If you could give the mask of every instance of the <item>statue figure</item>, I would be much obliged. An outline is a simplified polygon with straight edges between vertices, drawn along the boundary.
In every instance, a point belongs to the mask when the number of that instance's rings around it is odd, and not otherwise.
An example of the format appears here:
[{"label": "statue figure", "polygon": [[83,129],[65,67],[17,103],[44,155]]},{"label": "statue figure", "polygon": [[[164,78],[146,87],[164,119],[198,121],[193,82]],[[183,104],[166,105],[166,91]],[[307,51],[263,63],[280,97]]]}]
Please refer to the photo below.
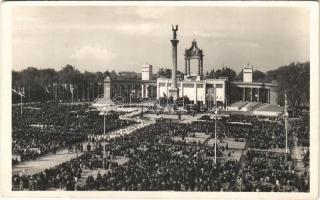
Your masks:
[{"label": "statue figure", "polygon": [[176,39],[177,35],[177,33],[176,33],[178,30],[178,25],[175,26],[175,29],[173,25],[172,24],[173,38],[174,39]]}]

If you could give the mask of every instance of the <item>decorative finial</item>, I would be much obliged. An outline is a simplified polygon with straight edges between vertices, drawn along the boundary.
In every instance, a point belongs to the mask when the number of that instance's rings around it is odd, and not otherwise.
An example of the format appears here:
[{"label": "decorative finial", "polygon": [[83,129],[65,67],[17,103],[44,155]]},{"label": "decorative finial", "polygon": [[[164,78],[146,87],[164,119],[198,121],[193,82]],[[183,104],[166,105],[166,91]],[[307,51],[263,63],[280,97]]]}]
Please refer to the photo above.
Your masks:
[{"label": "decorative finial", "polygon": [[178,30],[178,26],[177,24],[174,28],[174,25],[172,25],[173,37],[173,39],[176,39],[177,37],[177,33],[176,33]]}]

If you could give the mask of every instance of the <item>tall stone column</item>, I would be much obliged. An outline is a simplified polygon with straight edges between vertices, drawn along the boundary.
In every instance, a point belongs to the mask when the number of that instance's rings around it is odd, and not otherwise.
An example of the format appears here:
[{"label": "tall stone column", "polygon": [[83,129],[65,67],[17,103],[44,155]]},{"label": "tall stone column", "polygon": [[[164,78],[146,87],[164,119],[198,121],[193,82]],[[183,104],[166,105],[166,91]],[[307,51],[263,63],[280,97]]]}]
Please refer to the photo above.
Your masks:
[{"label": "tall stone column", "polygon": [[149,87],[151,86],[147,85],[146,86],[146,93],[145,98],[148,98],[149,96]]},{"label": "tall stone column", "polygon": [[188,73],[188,62],[186,57],[185,59],[185,75],[189,74]]},{"label": "tall stone column", "polygon": [[141,97],[144,98],[144,84],[142,84],[141,87]]},{"label": "tall stone column", "polygon": [[243,101],[246,101],[246,88],[243,88],[243,93],[242,97]]},{"label": "tall stone column", "polygon": [[104,80],[104,98],[107,104],[108,103],[111,101],[111,86],[112,88],[111,82],[112,82],[110,77],[108,75]]},{"label": "tall stone column", "polygon": [[200,76],[204,76],[203,71],[203,60],[201,56],[200,63]]},{"label": "tall stone column", "polygon": [[170,95],[168,96],[172,96],[175,100],[178,96],[177,79],[177,45],[179,41],[176,37],[177,37],[176,31],[177,33],[178,29],[178,24],[177,26],[176,24],[175,29],[173,25],[172,27],[173,35],[173,39],[171,40],[172,46],[172,74],[171,81],[172,79],[171,87],[169,90]]},{"label": "tall stone column", "polygon": [[198,59],[198,69],[197,76],[200,76],[201,74],[201,61],[202,60]]},{"label": "tall stone column", "polygon": [[190,59],[188,59],[188,76],[192,75],[191,74],[190,67]]},{"label": "tall stone column", "polygon": [[172,86],[170,87],[175,88],[177,87],[177,45],[179,41],[180,40],[171,40],[172,44]]}]

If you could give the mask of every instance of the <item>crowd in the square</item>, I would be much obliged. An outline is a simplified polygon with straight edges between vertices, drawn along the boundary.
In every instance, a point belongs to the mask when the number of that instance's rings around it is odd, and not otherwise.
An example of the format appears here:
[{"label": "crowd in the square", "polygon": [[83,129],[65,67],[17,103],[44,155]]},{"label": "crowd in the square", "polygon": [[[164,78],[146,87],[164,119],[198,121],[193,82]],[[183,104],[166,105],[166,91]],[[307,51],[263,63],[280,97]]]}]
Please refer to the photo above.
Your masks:
[{"label": "crowd in the square", "polygon": [[[124,135],[120,137],[112,138],[105,143],[92,140],[87,142],[91,147],[86,149],[90,153],[86,153],[77,158],[53,168],[32,176],[16,175],[13,176],[13,186],[18,189],[41,190],[44,188],[57,188],[85,190],[137,190],[150,191],[166,190],[189,191],[220,191],[221,189],[230,190],[233,177],[233,173],[237,172],[237,163],[233,161],[228,161],[222,165],[213,165],[213,158],[207,158],[213,155],[212,148],[202,148],[202,143],[195,143],[195,145],[175,145],[171,146],[166,137],[171,137],[175,131],[169,131],[166,122],[161,123],[153,124],[130,135]],[[91,169],[104,168],[109,170],[108,173],[102,175],[95,178],[91,176],[87,177],[85,186],[77,188],[77,182],[81,177],[81,170],[86,168]],[[120,156],[129,158],[128,162],[120,166],[112,159]],[[178,129],[178,123],[172,123],[171,130]],[[219,173],[223,169],[227,169],[232,173]]]},{"label": "crowd in the square", "polygon": [[[214,145],[208,145],[207,142],[214,137],[212,132],[215,128],[214,120],[208,121],[200,121],[189,123],[180,123],[173,120],[159,120],[155,123],[151,123],[147,120],[142,120],[139,126],[132,129],[128,127],[106,136],[95,134],[95,130],[101,128],[102,124],[96,124],[88,119],[86,129],[89,133],[85,144],[80,149],[83,153],[78,157],[34,175],[14,174],[12,179],[13,189],[18,190],[47,190],[51,189],[74,190],[142,191],[236,191],[259,192],[292,192],[309,190],[309,178],[307,173],[300,177],[295,173],[293,160],[289,154],[268,152],[275,148],[284,148],[284,127],[283,122],[276,119],[265,119],[257,117],[237,116],[232,116],[226,119],[219,119],[218,126],[217,164],[214,160],[215,150]],[[229,147],[221,145],[226,138],[236,138],[240,141],[248,143],[248,147],[255,150],[244,150],[240,160],[229,160],[230,154]],[[307,130],[304,124],[298,123],[295,130]],[[82,172],[87,170],[99,172],[95,175],[91,174],[84,176]],[[307,150],[304,157],[304,163],[309,163]],[[43,139],[36,140],[37,144],[46,144]],[[229,122],[243,123],[235,125]],[[197,138],[200,132],[202,139]],[[92,122],[96,126],[89,126]]]},{"label": "crowd in the square", "polygon": [[[99,115],[99,112],[95,110],[91,110],[88,104],[69,105],[57,104],[36,104],[31,107],[22,109],[24,114],[20,115],[20,108],[14,107],[13,112],[12,153],[17,156],[12,160],[13,164],[17,164],[20,161],[34,160],[41,155],[46,154],[50,152],[55,153],[58,149],[65,148],[69,149],[73,146],[85,141],[87,139],[87,135],[91,134],[95,135],[103,133],[103,116]],[[106,115],[106,132],[125,127],[134,123],[132,120],[119,119],[119,114],[114,112]]]},{"label": "crowd in the square", "polygon": [[242,191],[246,191],[275,192],[299,192],[298,188],[303,188],[306,186],[298,186],[299,182],[296,175],[292,164],[290,155],[286,155],[282,153],[275,153],[260,151],[248,151],[247,153],[245,162],[241,169],[240,177],[241,177],[243,186]]}]

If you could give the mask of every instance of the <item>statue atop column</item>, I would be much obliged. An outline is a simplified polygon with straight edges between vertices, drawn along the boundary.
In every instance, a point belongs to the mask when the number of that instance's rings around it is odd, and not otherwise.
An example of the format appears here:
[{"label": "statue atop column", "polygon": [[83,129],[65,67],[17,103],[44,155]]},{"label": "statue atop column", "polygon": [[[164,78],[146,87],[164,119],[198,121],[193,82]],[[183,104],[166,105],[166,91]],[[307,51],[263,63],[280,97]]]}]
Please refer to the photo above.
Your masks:
[{"label": "statue atop column", "polygon": [[176,33],[178,30],[178,26],[177,24],[174,28],[174,25],[172,25],[173,37],[174,41],[177,37],[177,33]]}]

